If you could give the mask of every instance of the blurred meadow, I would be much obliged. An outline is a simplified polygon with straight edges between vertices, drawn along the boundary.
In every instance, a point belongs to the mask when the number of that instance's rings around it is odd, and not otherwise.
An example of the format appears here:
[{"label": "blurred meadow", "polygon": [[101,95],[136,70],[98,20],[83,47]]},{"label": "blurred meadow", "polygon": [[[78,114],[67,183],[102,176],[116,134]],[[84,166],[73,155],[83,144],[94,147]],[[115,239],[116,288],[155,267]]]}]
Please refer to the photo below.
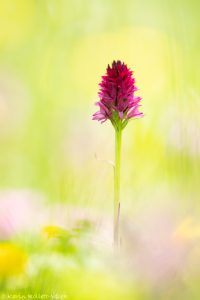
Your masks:
[{"label": "blurred meadow", "polygon": [[[0,227],[0,295],[2,299],[21,295],[26,299],[112,300],[123,299],[148,299],[195,300],[200,298],[199,280],[200,254],[200,207],[199,200],[200,188],[199,181],[200,159],[200,89],[199,78],[200,52],[200,32],[199,28],[200,2],[196,0],[170,0],[166,1],[150,0],[106,0],[9,0],[0,2]],[[132,121],[123,134],[121,199],[123,248],[121,256],[115,259],[112,252],[113,177],[114,141],[114,131],[109,121],[102,125],[92,120],[92,115],[96,110],[94,104],[98,99],[98,84],[107,67],[115,58],[124,61],[134,72],[142,103],[144,118]]]}]

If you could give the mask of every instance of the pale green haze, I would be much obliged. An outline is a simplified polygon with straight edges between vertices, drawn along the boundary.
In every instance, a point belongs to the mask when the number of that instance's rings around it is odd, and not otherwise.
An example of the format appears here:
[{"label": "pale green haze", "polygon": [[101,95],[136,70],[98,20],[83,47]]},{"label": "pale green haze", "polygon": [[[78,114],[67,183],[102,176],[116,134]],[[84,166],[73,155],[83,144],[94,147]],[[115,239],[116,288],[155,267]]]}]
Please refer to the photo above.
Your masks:
[{"label": "pale green haze", "polygon": [[[200,242],[200,67],[200,1],[194,0],[41,0],[1,0],[0,5],[0,295],[9,293],[22,295],[47,294],[47,299],[51,299],[51,293],[56,293],[65,300],[200,300],[199,278]],[[110,120],[102,124],[92,120],[92,114],[97,111],[99,83],[106,70],[107,65],[118,59],[125,62],[134,72],[138,89],[137,95],[142,97],[143,118],[132,120],[124,131],[121,155],[121,214],[122,250],[116,260],[112,247],[114,132]]]}]

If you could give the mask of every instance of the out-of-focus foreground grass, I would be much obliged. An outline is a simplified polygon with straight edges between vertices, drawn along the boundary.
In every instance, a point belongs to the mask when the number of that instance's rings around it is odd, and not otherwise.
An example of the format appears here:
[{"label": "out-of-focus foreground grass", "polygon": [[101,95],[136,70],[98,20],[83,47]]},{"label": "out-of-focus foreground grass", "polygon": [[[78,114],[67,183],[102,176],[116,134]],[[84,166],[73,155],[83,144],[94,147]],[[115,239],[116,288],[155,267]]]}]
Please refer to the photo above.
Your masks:
[{"label": "out-of-focus foreground grass", "polygon": [[[199,261],[199,225],[197,221],[199,209],[200,129],[199,40],[199,17],[200,3],[196,0],[187,1],[129,0],[120,1],[92,0],[83,1],[55,0],[13,0],[0,2],[0,189],[0,270],[2,293],[10,291],[24,294],[59,292],[71,299],[143,299],[162,297],[176,299],[185,289],[181,299],[199,299],[200,293],[196,282],[199,274],[194,267]],[[98,84],[107,66],[114,59],[120,59],[133,69],[139,89],[138,93],[143,99],[144,118],[131,122],[124,134],[122,173],[122,214],[125,244],[123,263],[118,264],[110,259],[110,244],[111,232],[113,169],[107,161],[113,160],[113,130],[110,124],[100,125],[90,119],[96,109],[93,102],[97,101]],[[138,280],[136,264],[140,261],[144,263],[141,276],[144,280]],[[151,276],[154,272],[164,280],[156,286],[157,277]],[[132,228],[126,221],[130,220],[139,220]],[[185,268],[186,252],[189,257],[189,267]],[[131,265],[128,257],[132,261],[132,256],[139,258]],[[92,232],[84,227],[87,221]],[[132,265],[131,270],[127,275],[127,267]],[[62,229],[51,227],[59,225]],[[136,226],[143,223],[142,228]],[[112,270],[117,269],[114,276]],[[160,234],[156,228],[161,228]]]}]

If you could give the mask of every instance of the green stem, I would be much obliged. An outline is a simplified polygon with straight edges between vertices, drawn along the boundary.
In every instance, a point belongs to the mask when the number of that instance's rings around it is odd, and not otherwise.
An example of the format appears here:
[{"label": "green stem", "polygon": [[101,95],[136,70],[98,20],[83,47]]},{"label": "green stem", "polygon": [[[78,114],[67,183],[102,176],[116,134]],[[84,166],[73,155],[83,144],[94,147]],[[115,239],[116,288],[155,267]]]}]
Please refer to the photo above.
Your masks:
[{"label": "green stem", "polygon": [[117,249],[119,247],[120,241],[119,231],[120,211],[120,173],[121,153],[121,145],[122,133],[122,129],[120,128],[115,128],[115,159],[114,178],[114,245]]}]

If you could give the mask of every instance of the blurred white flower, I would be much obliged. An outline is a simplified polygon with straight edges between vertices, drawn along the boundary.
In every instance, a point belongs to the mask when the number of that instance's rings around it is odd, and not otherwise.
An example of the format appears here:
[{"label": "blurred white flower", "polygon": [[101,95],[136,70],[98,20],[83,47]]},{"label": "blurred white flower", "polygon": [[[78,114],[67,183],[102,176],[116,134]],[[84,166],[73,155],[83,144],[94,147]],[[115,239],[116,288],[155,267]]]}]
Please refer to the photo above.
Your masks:
[{"label": "blurred white flower", "polygon": [[112,244],[112,219],[104,212],[98,211],[93,208],[89,208],[78,206],[74,206],[67,204],[57,204],[51,205],[46,209],[47,216],[45,222],[48,220],[49,224],[57,225],[67,229],[73,228],[77,226],[82,221],[87,221],[92,225],[92,230],[90,238],[92,244],[99,246],[103,248],[106,247],[110,247]]}]

